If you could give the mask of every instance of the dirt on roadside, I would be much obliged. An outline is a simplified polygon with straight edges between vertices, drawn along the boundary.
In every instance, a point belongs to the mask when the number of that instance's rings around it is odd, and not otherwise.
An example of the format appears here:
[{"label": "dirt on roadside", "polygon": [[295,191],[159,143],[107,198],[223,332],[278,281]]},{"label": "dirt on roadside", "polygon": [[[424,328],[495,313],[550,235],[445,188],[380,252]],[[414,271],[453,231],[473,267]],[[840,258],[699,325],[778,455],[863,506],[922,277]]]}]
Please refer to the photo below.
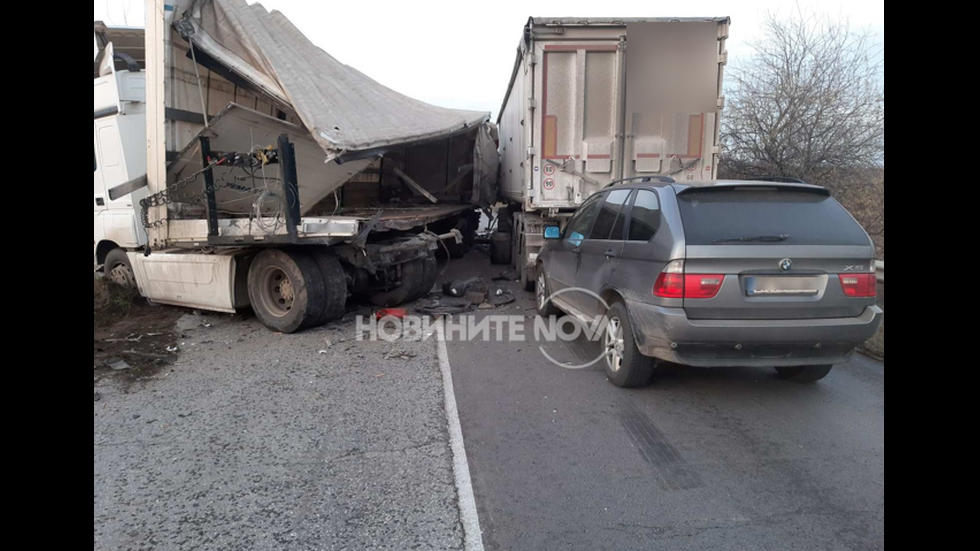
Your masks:
[{"label": "dirt on roadside", "polygon": [[178,352],[178,336],[175,332],[175,323],[187,310],[161,305],[151,305],[136,294],[97,277],[94,284],[94,378],[96,383],[104,377],[113,376],[131,383],[157,374],[176,360]]}]

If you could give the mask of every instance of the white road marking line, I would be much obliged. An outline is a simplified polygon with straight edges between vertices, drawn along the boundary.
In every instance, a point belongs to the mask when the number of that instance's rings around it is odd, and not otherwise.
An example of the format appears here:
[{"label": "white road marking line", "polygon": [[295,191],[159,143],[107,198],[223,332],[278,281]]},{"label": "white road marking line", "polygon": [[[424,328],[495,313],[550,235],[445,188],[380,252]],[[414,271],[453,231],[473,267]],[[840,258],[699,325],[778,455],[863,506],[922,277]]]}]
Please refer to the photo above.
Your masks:
[{"label": "white road marking line", "polygon": [[464,532],[464,545],[466,551],[483,551],[482,531],[480,526],[461,427],[454,390],[445,337],[444,319],[436,324],[438,357],[442,375],[451,449],[453,453],[454,472],[460,511],[460,518]]}]

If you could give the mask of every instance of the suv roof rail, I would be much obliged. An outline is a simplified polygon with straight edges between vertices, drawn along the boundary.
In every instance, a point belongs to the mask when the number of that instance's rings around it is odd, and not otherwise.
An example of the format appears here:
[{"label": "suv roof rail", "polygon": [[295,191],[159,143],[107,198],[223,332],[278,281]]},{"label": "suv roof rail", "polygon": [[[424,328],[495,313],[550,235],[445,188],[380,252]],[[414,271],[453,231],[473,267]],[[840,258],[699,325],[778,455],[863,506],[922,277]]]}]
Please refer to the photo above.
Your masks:
[{"label": "suv roof rail", "polygon": [[771,176],[769,177],[761,177],[741,178],[738,180],[749,181],[766,181],[782,183],[790,183],[807,184],[809,183],[801,179],[792,177],[776,176]]},{"label": "suv roof rail", "polygon": [[641,181],[645,182],[656,181],[661,183],[670,184],[677,183],[674,179],[668,176],[654,175],[648,176],[637,176],[613,181],[603,187],[605,188],[612,187],[619,184],[636,181]]}]

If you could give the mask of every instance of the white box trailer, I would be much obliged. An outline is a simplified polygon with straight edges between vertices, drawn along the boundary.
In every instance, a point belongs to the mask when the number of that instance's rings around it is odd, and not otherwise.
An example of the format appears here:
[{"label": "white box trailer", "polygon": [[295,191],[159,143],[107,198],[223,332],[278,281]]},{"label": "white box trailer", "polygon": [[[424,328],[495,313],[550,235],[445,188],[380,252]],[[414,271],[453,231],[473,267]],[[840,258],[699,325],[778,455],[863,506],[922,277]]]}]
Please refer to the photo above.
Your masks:
[{"label": "white box trailer", "polygon": [[498,222],[498,232],[510,233],[511,254],[526,286],[530,289],[536,257],[543,244],[543,225],[563,222],[584,200],[612,182],[631,177],[673,178],[679,180],[702,180],[716,178],[719,149],[719,114],[723,106],[722,83],[727,54],[725,47],[730,18],[561,18],[531,17],[526,24],[498,120],[500,164],[500,197],[512,206]]},{"label": "white box trailer", "polygon": [[241,0],[146,0],[146,29],[95,26],[95,261],[113,281],[138,287],[141,294],[157,302],[228,312],[250,306],[266,326],[289,333],[342,316],[348,295],[363,295],[378,305],[394,306],[425,294],[435,282],[435,250],[459,256],[474,235],[479,213],[496,197],[497,155],[488,114],[435,107],[391,91],[316,47],[281,14]]}]

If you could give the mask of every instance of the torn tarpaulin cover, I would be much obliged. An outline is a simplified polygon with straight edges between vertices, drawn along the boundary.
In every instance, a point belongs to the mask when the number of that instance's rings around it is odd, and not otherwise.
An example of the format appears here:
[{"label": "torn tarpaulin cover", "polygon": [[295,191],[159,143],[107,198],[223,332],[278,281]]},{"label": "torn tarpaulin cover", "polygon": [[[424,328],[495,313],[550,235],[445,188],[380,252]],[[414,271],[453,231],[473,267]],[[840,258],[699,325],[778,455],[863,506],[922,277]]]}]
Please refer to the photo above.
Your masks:
[{"label": "torn tarpaulin cover", "polygon": [[[190,18],[183,21],[194,27],[190,39],[197,48],[269,96],[292,107],[329,159],[342,161],[384,151],[389,148],[445,137],[468,130],[488,120],[488,113],[436,107],[400,94],[380,84],[353,68],[343,64],[312,43],[279,11],[268,12],[261,4],[247,5],[244,0],[206,0],[195,4]],[[184,24],[180,31],[187,37],[190,30]]]}]

